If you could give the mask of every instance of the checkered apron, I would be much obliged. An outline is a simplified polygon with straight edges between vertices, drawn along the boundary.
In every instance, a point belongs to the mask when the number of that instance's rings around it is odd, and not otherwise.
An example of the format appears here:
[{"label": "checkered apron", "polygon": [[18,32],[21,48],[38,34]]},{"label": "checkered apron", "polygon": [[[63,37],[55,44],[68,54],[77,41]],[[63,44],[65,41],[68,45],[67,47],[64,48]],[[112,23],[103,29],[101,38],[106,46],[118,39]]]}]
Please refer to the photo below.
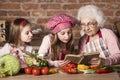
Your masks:
[{"label": "checkered apron", "polygon": [[99,38],[92,41],[89,41],[89,37],[87,38],[86,43],[85,50],[83,51],[89,53],[94,52],[99,52],[100,53],[100,57],[105,59],[110,56],[110,54],[108,50],[108,48],[105,43],[102,37],[101,31],[99,31],[98,36],[99,34]]}]

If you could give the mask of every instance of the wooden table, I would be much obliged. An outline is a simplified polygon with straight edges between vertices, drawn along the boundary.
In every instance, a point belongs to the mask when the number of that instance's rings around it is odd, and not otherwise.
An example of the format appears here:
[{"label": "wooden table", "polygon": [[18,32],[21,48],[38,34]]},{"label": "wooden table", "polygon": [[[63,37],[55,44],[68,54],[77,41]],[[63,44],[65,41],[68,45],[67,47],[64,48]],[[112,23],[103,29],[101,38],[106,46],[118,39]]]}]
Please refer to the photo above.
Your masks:
[{"label": "wooden table", "polygon": [[120,80],[118,73],[114,72],[113,73],[101,74],[63,74],[59,73],[47,75],[34,76],[34,75],[20,74],[15,76],[11,76],[3,78],[0,78],[0,80]]}]

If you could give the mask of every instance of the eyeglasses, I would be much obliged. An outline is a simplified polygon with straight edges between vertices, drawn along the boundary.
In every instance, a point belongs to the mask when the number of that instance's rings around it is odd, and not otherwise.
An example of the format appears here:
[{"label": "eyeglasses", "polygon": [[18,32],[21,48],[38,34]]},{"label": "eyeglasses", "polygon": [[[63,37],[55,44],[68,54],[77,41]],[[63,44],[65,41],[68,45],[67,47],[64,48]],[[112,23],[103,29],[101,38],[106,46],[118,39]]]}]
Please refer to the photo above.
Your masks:
[{"label": "eyeglasses", "polygon": [[87,27],[91,27],[91,28],[95,27],[96,24],[97,26],[97,22],[88,22],[87,24],[83,23],[80,24],[81,27],[84,28],[87,26]]}]

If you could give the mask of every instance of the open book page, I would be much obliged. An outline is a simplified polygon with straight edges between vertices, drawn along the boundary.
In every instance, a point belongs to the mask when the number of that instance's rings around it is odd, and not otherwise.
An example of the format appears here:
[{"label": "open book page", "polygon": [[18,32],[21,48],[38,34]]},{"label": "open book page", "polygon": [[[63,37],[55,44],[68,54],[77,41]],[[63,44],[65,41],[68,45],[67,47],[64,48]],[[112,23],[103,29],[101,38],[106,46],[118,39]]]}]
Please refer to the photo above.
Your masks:
[{"label": "open book page", "polygon": [[80,64],[82,64],[89,65],[89,61],[93,58],[99,58],[99,53],[97,52],[93,52],[95,53],[86,53],[85,52],[84,57],[81,61]]},{"label": "open book page", "polygon": [[82,55],[84,54],[79,55],[69,54],[67,55],[66,55],[64,60],[68,60],[72,62],[77,64],[80,63],[84,56]]},{"label": "open book page", "polygon": [[95,53],[86,53],[78,55],[70,54],[66,55],[64,60],[68,60],[74,63],[80,64],[78,63],[83,64],[84,64],[88,65],[90,60],[93,58],[98,58],[99,57],[99,53],[97,52],[93,52]]}]

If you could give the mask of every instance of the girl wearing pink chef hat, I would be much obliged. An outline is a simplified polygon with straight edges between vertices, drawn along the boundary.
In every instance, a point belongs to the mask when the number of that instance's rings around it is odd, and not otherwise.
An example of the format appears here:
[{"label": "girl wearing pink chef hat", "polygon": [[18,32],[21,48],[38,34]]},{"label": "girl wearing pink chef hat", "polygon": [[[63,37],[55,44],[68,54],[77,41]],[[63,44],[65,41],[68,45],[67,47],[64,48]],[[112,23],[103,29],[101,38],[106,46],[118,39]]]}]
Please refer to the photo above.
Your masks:
[{"label": "girl wearing pink chef hat", "polygon": [[66,54],[70,54],[74,53],[73,37],[72,28],[76,25],[77,21],[76,19],[71,16],[70,16],[66,14],[59,14],[52,17],[52,18],[48,20],[48,21],[45,25],[46,28],[51,31],[51,34],[49,34],[44,37],[40,47],[38,51],[39,55],[39,57],[43,57],[47,58],[48,61],[51,66],[59,67],[64,64],[69,62],[67,61],[63,61],[64,58]]}]

